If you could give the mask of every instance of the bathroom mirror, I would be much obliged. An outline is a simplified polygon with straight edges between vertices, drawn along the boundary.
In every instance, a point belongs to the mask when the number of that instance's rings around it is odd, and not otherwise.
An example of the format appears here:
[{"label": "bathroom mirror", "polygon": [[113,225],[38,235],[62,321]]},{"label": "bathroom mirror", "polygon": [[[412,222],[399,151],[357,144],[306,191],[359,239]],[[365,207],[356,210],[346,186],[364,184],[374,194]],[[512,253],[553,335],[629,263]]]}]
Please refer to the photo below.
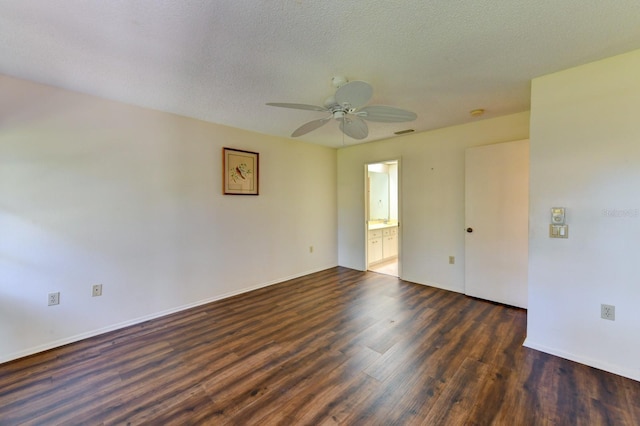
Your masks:
[{"label": "bathroom mirror", "polygon": [[369,220],[389,220],[389,174],[380,172],[368,171],[370,189],[369,198],[370,203],[369,210]]}]

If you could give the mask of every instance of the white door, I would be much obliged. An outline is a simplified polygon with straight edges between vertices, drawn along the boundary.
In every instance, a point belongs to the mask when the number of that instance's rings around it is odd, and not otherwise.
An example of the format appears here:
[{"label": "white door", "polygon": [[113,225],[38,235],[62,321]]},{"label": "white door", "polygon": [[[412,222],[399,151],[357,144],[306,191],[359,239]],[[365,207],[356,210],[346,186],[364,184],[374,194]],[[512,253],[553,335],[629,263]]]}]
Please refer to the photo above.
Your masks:
[{"label": "white door", "polygon": [[529,140],[524,140],[466,149],[465,170],[465,294],[472,296],[524,308],[527,307],[528,241]]}]

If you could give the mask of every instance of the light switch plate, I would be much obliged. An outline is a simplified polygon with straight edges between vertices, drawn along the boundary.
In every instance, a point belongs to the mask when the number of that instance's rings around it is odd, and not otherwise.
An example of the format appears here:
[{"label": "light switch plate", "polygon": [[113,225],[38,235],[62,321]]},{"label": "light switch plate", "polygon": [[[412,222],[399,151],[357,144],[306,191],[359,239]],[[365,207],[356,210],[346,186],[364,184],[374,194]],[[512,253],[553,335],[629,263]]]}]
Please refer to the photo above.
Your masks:
[{"label": "light switch plate", "polygon": [[549,225],[549,237],[552,238],[568,238],[569,231],[568,230],[568,225]]}]

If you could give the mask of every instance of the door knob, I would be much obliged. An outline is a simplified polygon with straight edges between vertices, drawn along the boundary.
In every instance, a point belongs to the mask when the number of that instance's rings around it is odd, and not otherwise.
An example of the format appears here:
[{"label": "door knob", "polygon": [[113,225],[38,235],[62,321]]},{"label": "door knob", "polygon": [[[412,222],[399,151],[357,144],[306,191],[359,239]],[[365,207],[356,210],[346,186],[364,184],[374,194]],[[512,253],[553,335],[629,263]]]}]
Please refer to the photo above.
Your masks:
[{"label": "door knob", "polygon": [[469,227],[466,229],[467,234],[468,233],[472,233],[473,232],[473,228]]}]

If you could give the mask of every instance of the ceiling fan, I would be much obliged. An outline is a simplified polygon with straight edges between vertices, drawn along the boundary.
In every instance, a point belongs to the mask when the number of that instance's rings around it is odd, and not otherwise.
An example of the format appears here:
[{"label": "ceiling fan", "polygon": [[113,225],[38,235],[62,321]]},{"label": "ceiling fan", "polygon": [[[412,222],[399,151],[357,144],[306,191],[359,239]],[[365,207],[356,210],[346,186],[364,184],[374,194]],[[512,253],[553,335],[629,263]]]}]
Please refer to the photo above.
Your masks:
[{"label": "ceiling fan", "polygon": [[361,140],[368,136],[368,126],[364,120],[376,122],[403,122],[416,120],[417,116],[414,112],[388,106],[378,105],[364,106],[371,99],[373,92],[372,85],[363,81],[355,81],[349,82],[345,77],[333,77],[332,82],[337,89],[334,96],[330,97],[324,102],[324,106],[290,103],[269,103],[265,105],[330,113],[327,117],[307,122],[294,131],[290,136],[297,137],[306,134],[324,125],[332,119],[339,121],[339,127],[342,132],[353,139]]}]

